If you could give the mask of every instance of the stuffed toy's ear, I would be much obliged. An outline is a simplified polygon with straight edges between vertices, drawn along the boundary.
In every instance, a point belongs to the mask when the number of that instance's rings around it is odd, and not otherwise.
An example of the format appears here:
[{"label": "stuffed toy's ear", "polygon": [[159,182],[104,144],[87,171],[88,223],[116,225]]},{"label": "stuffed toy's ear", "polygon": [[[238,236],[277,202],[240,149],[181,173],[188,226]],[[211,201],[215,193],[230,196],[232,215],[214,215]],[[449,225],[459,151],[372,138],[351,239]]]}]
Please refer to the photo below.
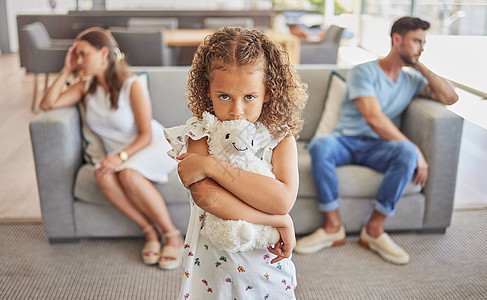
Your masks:
[{"label": "stuffed toy's ear", "polygon": [[212,125],[217,119],[214,115],[210,113],[205,111],[204,113],[203,111],[202,118],[205,125]]},{"label": "stuffed toy's ear", "polygon": [[216,132],[218,123],[221,123],[217,117],[212,114],[208,112],[203,112],[202,117],[204,126],[207,131],[211,133]]}]

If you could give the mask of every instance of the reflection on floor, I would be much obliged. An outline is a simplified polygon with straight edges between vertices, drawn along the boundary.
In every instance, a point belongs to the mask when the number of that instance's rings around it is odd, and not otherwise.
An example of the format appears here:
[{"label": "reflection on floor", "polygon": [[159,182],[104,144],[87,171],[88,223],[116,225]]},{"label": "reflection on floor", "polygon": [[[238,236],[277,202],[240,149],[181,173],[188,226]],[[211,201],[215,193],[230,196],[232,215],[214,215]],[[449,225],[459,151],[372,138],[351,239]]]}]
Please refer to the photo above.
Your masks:
[{"label": "reflection on floor", "polygon": [[487,207],[487,186],[486,182],[487,174],[487,158],[486,154],[487,144],[487,130],[465,119],[464,124],[463,133],[459,160],[455,198],[455,209],[472,208],[483,208]]}]

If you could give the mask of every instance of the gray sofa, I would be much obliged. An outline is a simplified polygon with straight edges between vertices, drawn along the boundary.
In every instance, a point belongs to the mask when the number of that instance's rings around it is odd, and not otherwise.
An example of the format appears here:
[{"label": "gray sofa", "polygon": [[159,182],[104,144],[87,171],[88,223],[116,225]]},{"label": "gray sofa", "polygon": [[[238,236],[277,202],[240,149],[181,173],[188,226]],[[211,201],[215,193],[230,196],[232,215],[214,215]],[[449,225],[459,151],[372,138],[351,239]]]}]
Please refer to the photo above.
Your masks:
[{"label": "gray sofa", "polygon": [[[142,236],[142,231],[108,202],[100,192],[93,177],[93,167],[83,162],[80,115],[76,106],[39,114],[31,123],[30,127],[44,228],[47,236],[51,242],[97,237],[129,237]],[[442,232],[450,225],[456,178],[458,157],[462,128],[462,119],[438,103],[421,99],[415,99],[404,114],[401,127],[408,137],[420,147],[429,163],[429,178],[424,190],[411,184],[399,202],[396,215],[386,221],[386,230],[412,230]],[[310,97],[304,113],[305,124],[298,143],[300,183],[297,202],[291,213],[294,220],[297,234],[309,233],[323,223],[322,215],[318,210],[317,198],[310,170],[310,161],[306,145],[312,137],[320,118],[329,78],[334,65],[305,65],[297,67],[302,79],[308,86]],[[148,73],[150,94],[152,99],[154,117],[167,127],[183,124],[191,115],[184,97],[188,67],[139,67],[132,70],[136,72],[143,71]],[[371,202],[378,187],[382,174],[360,166],[346,166],[338,169],[342,201],[340,213],[348,232],[356,232],[364,224],[372,210]],[[166,201],[174,222],[181,231],[186,232],[190,211],[187,191],[182,187],[177,177],[177,173],[173,172],[168,183],[155,185]],[[347,70],[341,69],[337,72],[346,75]]]}]

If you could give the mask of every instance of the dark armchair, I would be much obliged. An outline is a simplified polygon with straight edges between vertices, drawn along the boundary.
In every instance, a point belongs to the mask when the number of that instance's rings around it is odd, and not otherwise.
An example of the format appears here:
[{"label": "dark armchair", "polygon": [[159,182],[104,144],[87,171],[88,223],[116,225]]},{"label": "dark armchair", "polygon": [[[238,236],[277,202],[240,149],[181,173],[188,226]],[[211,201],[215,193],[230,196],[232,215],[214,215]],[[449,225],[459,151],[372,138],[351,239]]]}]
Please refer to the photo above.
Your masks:
[{"label": "dark armchair", "polygon": [[167,66],[174,65],[172,50],[165,41],[164,36],[164,30],[156,29],[136,28],[114,27],[110,27],[110,30],[113,36],[119,44],[120,49],[126,56],[127,63],[132,66]]},{"label": "dark armchair", "polygon": [[[127,27],[132,29],[141,30],[161,30],[163,31],[169,29],[171,30],[179,28],[179,23],[178,18],[164,17],[154,17],[156,18],[149,17],[130,17],[127,22]],[[181,47],[169,47],[169,52],[171,53],[171,57],[170,61],[171,65],[178,65],[180,60],[181,52]]]},{"label": "dark armchair", "polygon": [[336,64],[338,57],[338,51],[344,30],[344,28],[335,25],[331,25],[327,30],[322,41],[318,42],[301,42],[300,63],[303,64]]},{"label": "dark armchair", "polygon": [[236,27],[240,27],[248,29],[252,29],[254,27],[254,23],[252,18],[239,18],[219,17],[209,17],[204,19],[203,24],[204,28],[207,28],[216,30],[222,27],[229,26]]},{"label": "dark armchair", "polygon": [[178,29],[179,25],[178,18],[147,18],[137,17],[133,17],[128,19],[127,23],[127,27],[130,28],[156,29],[160,30],[169,29]]},{"label": "dark armchair", "polygon": [[47,87],[49,73],[56,73],[60,71],[64,65],[64,61],[67,51],[72,44],[74,40],[55,39],[51,39],[45,26],[40,22],[36,22],[23,26],[21,30],[21,37],[26,45],[27,55],[27,59],[23,64],[27,72],[35,73],[34,92],[32,103],[32,110],[36,110],[37,86],[37,75],[41,73],[46,73],[45,86],[45,90]]}]

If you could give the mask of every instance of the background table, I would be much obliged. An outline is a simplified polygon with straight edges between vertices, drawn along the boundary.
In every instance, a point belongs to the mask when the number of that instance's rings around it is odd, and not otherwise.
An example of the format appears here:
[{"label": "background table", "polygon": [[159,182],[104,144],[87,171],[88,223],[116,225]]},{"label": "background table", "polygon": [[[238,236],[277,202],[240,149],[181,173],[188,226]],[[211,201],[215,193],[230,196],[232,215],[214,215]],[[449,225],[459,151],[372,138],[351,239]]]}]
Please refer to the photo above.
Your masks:
[{"label": "background table", "polygon": [[[213,33],[214,31],[210,29],[171,29],[165,31],[165,40],[169,46],[198,46],[203,41],[205,37]],[[292,35],[269,29],[265,33],[270,39],[282,45],[287,52],[289,56],[291,63],[295,64],[299,64],[300,54],[300,39]]]}]

